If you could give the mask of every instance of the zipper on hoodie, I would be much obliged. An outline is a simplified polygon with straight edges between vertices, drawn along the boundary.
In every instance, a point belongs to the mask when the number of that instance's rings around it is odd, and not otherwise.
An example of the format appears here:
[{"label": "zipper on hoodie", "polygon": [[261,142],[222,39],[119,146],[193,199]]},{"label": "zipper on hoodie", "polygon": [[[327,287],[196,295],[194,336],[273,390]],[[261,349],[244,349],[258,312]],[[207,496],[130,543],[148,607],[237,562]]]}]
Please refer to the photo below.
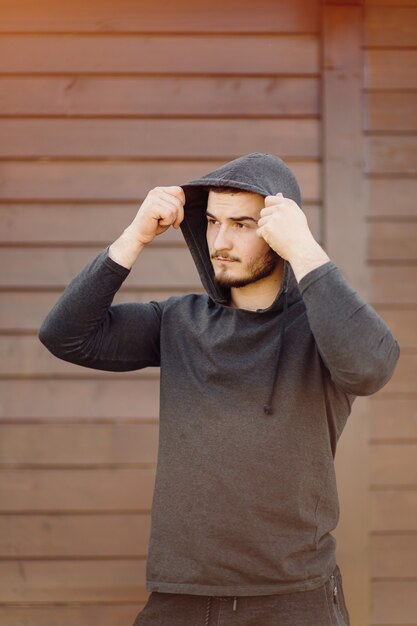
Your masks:
[{"label": "zipper on hoodie", "polygon": [[335,604],[338,604],[338,590],[336,581],[334,575],[331,575],[330,578],[332,582],[332,587],[333,600]]},{"label": "zipper on hoodie", "polygon": [[233,603],[233,611],[236,611],[237,609],[237,598],[235,595]]}]

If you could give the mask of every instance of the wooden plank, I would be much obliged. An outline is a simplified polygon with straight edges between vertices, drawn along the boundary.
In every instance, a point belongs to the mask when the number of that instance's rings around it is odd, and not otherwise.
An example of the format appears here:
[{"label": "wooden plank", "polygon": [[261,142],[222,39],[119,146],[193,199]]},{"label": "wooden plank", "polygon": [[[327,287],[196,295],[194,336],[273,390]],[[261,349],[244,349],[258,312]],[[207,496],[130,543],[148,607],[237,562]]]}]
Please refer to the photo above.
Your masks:
[{"label": "wooden plank", "polygon": [[[0,243],[15,244],[30,243],[35,244],[84,244],[105,246],[118,237],[123,230],[134,218],[142,203],[142,199],[137,202],[125,205],[117,204],[41,204],[37,203],[29,204],[0,204],[0,222],[2,226],[0,233]],[[321,241],[321,207],[316,204],[304,204],[303,208],[314,237]],[[171,228],[157,238],[149,245],[156,247],[167,244],[183,245],[184,241],[181,231]]]},{"label": "wooden plank", "polygon": [[381,217],[417,217],[417,203],[414,201],[417,193],[417,178],[404,178],[370,177],[367,184],[368,190],[368,199],[367,208],[369,215]]},{"label": "wooden plank", "polygon": [[0,512],[26,513],[105,512],[150,512],[155,476],[155,469],[114,469],[62,469],[58,470],[46,469],[19,469],[15,470],[1,469],[0,474]]},{"label": "wooden plank", "polygon": [[[371,7],[368,2],[364,15],[364,31],[365,39],[364,43],[366,47],[376,46],[409,47],[414,47],[417,39],[417,8],[412,6],[383,6]],[[401,4],[396,1],[396,5]]]},{"label": "wooden plank", "polygon": [[376,486],[386,485],[393,486],[417,486],[417,465],[415,461],[417,457],[417,443],[403,443],[399,444],[387,443],[379,443],[373,445],[370,457],[371,475],[371,485]]},{"label": "wooden plank", "polygon": [[45,33],[41,36],[28,34],[3,35],[0,40],[0,73],[5,74],[9,73],[38,74],[54,73],[99,74],[119,73],[148,74],[161,73],[166,74],[208,73],[261,74],[271,73],[290,74],[319,74],[319,40],[316,35],[302,34],[290,35],[285,33],[253,35],[240,33],[239,36],[224,34],[214,36],[208,34],[188,35],[171,33],[163,35],[149,34],[145,36],[104,34],[69,34],[65,36]]},{"label": "wooden plank", "polygon": [[408,577],[413,578],[417,578],[417,561],[415,557],[417,553],[417,534],[412,533],[401,535],[373,535],[371,539],[371,551],[372,573],[373,577],[378,578],[398,578],[403,579]]},{"label": "wooden plank", "polygon": [[[35,287],[39,288],[65,286],[78,274],[80,270],[96,257],[100,250],[92,248],[87,249],[79,248],[12,248],[0,248],[0,285],[7,287]],[[189,250],[185,248],[176,248],[149,248],[144,250],[138,262],[132,268],[131,272],[124,281],[133,285],[139,285],[147,287],[181,287],[200,286],[200,280]]]},{"label": "wooden plank", "polygon": [[365,5],[370,6],[392,6],[397,8],[399,6],[417,6],[417,0],[400,0],[398,3],[398,0],[365,0]]},{"label": "wooden plank", "polygon": [[0,555],[2,559],[55,558],[67,558],[83,560],[87,558],[106,558],[111,557],[146,558],[150,528],[150,514],[60,514],[48,515],[1,515],[0,520]]},{"label": "wooden plank", "polygon": [[366,142],[368,157],[366,163],[365,172],[369,174],[394,174],[405,175],[417,173],[417,149],[415,137],[377,135],[368,137]]},{"label": "wooden plank", "polygon": [[417,50],[409,49],[404,50],[390,49],[386,50],[376,49],[365,49],[364,54],[364,60],[367,70],[364,77],[364,87],[367,89],[417,89]]},{"label": "wooden plank", "polygon": [[385,221],[383,222],[373,222],[369,224],[369,238],[368,259],[371,261],[417,261],[417,222],[413,221],[396,222],[392,221]]},{"label": "wooden plank", "polygon": [[[331,259],[341,268],[349,283],[366,298],[369,292],[365,269],[366,235],[363,225],[363,216],[365,200],[362,168],[363,156],[363,124],[362,120],[363,92],[362,73],[363,69],[362,40],[363,19],[361,6],[323,4],[322,9],[322,60],[323,198],[323,239],[325,248]],[[344,573],[346,595],[350,599],[350,620],[357,626],[368,626],[369,584],[369,565],[366,548],[369,541],[367,508],[368,494],[368,477],[367,473],[368,439],[365,416],[366,403],[363,399],[354,406],[338,450],[336,465],[341,511],[349,511],[348,515],[342,513],[337,529],[338,560]]]},{"label": "wooden plank", "polygon": [[413,396],[402,396],[388,397],[377,394],[371,398],[370,405],[371,429],[371,438],[379,440],[390,439],[417,440],[417,395]]},{"label": "wooden plank", "polygon": [[175,4],[164,6],[164,11],[151,0],[142,0],[139,4],[133,0],[122,0],[116,5],[110,0],[76,0],[57,4],[51,0],[40,0],[35,7],[32,3],[24,0],[2,0],[2,18],[0,26],[0,32],[123,32],[158,33],[179,31],[184,33],[225,32],[318,32],[318,1],[314,0],[307,4],[302,0],[279,0],[275,2],[268,0],[259,0],[255,8],[251,0],[231,0],[225,5],[219,0],[199,5],[197,11],[193,0],[177,0]]},{"label": "wooden plank", "polygon": [[134,420],[148,418],[157,418],[159,411],[159,379],[121,379],[116,373],[113,378],[89,380],[85,379],[72,380],[44,379],[0,380],[0,419],[6,419],[15,421],[31,419],[53,420],[60,419],[67,419],[72,421],[76,418],[89,421],[123,419]]},{"label": "wooden plank", "polygon": [[403,581],[377,581],[372,584],[373,597],[372,622],[372,626],[387,626],[391,623],[395,626],[412,626],[416,623],[415,618],[417,611],[417,580]]},{"label": "wooden plank", "polygon": [[226,154],[233,144],[233,150],[243,154],[250,152],[253,146],[258,145],[259,151],[268,152],[277,151],[290,157],[319,158],[319,124],[317,120],[272,120],[268,119],[248,120],[235,119],[230,120],[54,120],[0,120],[0,157],[10,158],[57,157],[71,158],[76,157],[103,158],[120,157],[177,159],[182,158],[218,158],[219,154]]},{"label": "wooden plank", "polygon": [[417,98],[415,92],[367,92],[365,95],[367,103],[366,108],[366,114],[364,122],[364,130],[373,132],[378,131],[384,132],[389,131],[408,131],[415,132],[417,129]]},{"label": "wooden plank", "polygon": [[[151,189],[157,186],[181,185],[219,167],[229,160],[242,156],[236,152],[212,161],[191,159],[179,161],[103,162],[54,162],[49,160],[28,162],[0,162],[0,201],[21,200],[78,200],[135,201],[139,198],[144,198]],[[288,160],[284,155],[280,155],[293,171],[301,186],[304,202],[316,202],[320,200],[320,162]],[[259,145],[250,147],[250,151],[258,151]]]},{"label": "wooden plank", "polygon": [[39,468],[50,466],[94,467],[95,466],[152,464],[156,463],[158,444],[158,422],[154,421],[134,424],[119,422],[108,424],[75,423],[47,424],[0,424],[0,465],[29,466]]},{"label": "wooden plank", "polygon": [[407,489],[394,489],[374,490],[370,492],[371,519],[371,530],[375,532],[414,532],[417,525],[417,489],[413,488]]},{"label": "wooden plank", "polygon": [[19,115],[68,116],[80,115],[97,117],[104,116],[196,116],[202,117],[225,116],[233,117],[237,116],[258,117],[265,115],[273,116],[318,115],[319,83],[318,78],[304,77],[245,77],[235,73],[231,76],[201,77],[174,76],[144,77],[57,76],[53,77],[8,77],[0,79],[0,115],[15,116]]},{"label": "wooden plank", "polygon": [[100,559],[88,561],[36,561],[0,562],[0,602],[12,602],[16,603],[35,602],[136,602],[143,602],[147,596],[144,588],[146,563],[143,559],[131,560],[118,560],[104,561]]},{"label": "wooden plank", "polygon": [[417,267],[411,266],[402,266],[382,265],[369,266],[369,270],[373,288],[372,293],[372,304],[379,306],[395,303],[397,305],[417,305],[417,291],[409,287],[417,283]]},{"label": "wooden plank", "polygon": [[417,393],[417,380],[415,373],[417,370],[417,353],[414,351],[403,351],[401,354],[394,373],[391,379],[382,390],[379,391],[380,394],[391,393]]},{"label": "wooden plank", "polygon": [[[37,333],[44,318],[62,293],[61,289],[55,291],[47,292],[38,291],[34,292],[24,292],[4,291],[0,292],[0,331],[17,333],[28,332]],[[171,296],[180,296],[187,292],[192,293],[204,293],[202,285],[199,289],[182,290],[178,289],[156,290],[134,290],[123,286],[115,295],[113,302],[115,304],[126,302],[148,302],[152,300],[162,301]]]},{"label": "wooden plank", "polygon": [[415,308],[407,310],[390,309],[385,307],[377,307],[377,311],[388,325],[399,342],[402,348],[417,348],[417,323],[416,325],[417,312]]},{"label": "wooden plank", "polygon": [[73,604],[47,605],[43,606],[28,604],[20,606],[6,605],[0,606],[0,622],[9,626],[58,626],[90,626],[95,623],[101,626],[116,626],[133,624],[136,617],[145,604],[136,603],[134,604],[118,604],[114,605],[108,604],[101,605]]}]

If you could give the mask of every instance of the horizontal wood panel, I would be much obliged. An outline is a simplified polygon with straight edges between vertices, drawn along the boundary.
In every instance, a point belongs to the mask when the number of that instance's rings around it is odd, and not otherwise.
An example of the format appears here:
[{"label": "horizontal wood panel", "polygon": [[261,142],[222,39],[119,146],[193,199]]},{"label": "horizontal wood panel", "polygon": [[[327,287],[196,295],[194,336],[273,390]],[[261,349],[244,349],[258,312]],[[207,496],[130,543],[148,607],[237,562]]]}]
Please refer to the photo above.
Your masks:
[{"label": "horizontal wood panel", "polygon": [[85,561],[36,561],[0,562],[0,602],[95,602],[143,602],[147,596],[144,588],[146,562],[142,559],[137,560]]},{"label": "horizontal wood panel", "polygon": [[388,136],[380,135],[368,137],[366,143],[368,157],[365,172],[367,173],[390,174],[413,174],[417,173],[417,142],[415,136],[408,137],[400,136]]},{"label": "horizontal wood panel", "polygon": [[0,156],[30,158],[35,157],[79,157],[102,158],[120,157],[149,158],[217,158],[228,151],[230,147],[242,154],[250,152],[252,146],[259,144],[261,151],[284,154],[288,157],[319,158],[319,123],[315,120],[160,120],[51,120],[0,120]]},{"label": "horizontal wood panel", "polygon": [[146,557],[148,549],[148,540],[150,529],[150,514],[86,514],[82,515],[70,514],[56,515],[1,515],[0,520],[0,557],[5,558],[70,558],[75,559],[115,557]]},{"label": "horizontal wood panel", "polygon": [[[62,289],[49,292],[38,291],[34,292],[15,292],[6,290],[0,293],[0,331],[17,333],[28,332],[37,333],[44,318],[62,293]],[[152,300],[162,301],[171,296],[183,295],[187,290],[170,289],[164,290],[134,290],[122,286],[115,296],[113,303],[116,304],[126,302],[148,302]],[[190,291],[196,293],[201,293],[205,290],[201,287]]]},{"label": "horizontal wood panel", "polygon": [[[2,226],[0,234],[0,243],[26,243],[81,244],[95,244],[104,247],[118,237],[126,226],[131,223],[142,203],[142,199],[130,205],[114,204],[0,204],[0,222]],[[321,240],[321,206],[311,204],[302,206],[314,237],[319,241]],[[170,227],[165,233],[155,239],[150,245],[155,246],[164,245],[168,243],[183,244],[184,240],[181,231]]]},{"label": "horizontal wood panel", "polygon": [[415,618],[417,614],[417,580],[407,581],[376,581],[372,583],[373,605],[371,620],[372,626],[388,626],[392,624],[395,626],[412,626],[416,623]]},{"label": "horizontal wood panel", "polygon": [[104,419],[108,420],[125,419],[158,418],[159,412],[159,379],[120,379],[115,373],[112,378],[97,380],[77,379],[56,380],[52,379],[41,380],[0,380],[0,419],[18,420],[33,419],[74,419],[91,420]]},{"label": "horizontal wood panel", "polygon": [[62,36],[44,33],[41,38],[37,35],[3,35],[0,41],[0,73],[7,73],[125,73],[161,73],[165,74],[204,73],[262,74],[269,73],[292,74],[319,74],[319,41],[317,36],[304,34],[295,35],[250,35],[246,34],[232,35],[183,35],[167,34],[163,36],[149,34],[145,36],[129,35],[88,35],[82,34]]},{"label": "horizontal wood panel", "polygon": [[413,439],[417,440],[417,395],[409,397],[388,397],[377,394],[371,398],[369,403],[371,419],[371,437],[377,439]]},{"label": "horizontal wood panel", "polygon": [[[68,248],[0,248],[0,285],[6,287],[28,286],[35,287],[53,287],[66,285],[89,263],[100,253],[98,249]],[[200,286],[200,280],[189,250],[185,248],[146,248],[141,255],[140,262],[134,265],[125,281],[132,285],[140,285],[144,287],[181,287]]]},{"label": "horizontal wood panel", "polygon": [[119,469],[83,469],[37,470],[21,469],[13,470],[1,469],[0,474],[0,512],[78,512],[85,511],[92,512],[109,511],[113,513],[125,511],[150,511],[155,477],[155,469]]},{"label": "horizontal wood panel", "polygon": [[369,92],[365,94],[365,115],[364,130],[373,132],[378,131],[417,131],[417,115],[416,111],[417,103],[417,96],[416,92],[378,92]]},{"label": "horizontal wood panel", "polygon": [[376,222],[369,224],[368,253],[368,259],[374,261],[380,261],[401,260],[408,261],[417,260],[417,221],[392,222],[385,221],[383,222]]},{"label": "horizontal wood panel", "polygon": [[417,316],[417,309],[404,310],[392,309],[381,307],[377,307],[377,311],[387,324],[400,344],[402,348],[417,348],[417,326],[416,322]]},{"label": "horizontal wood panel", "polygon": [[417,380],[415,373],[417,370],[417,353],[413,352],[402,352],[396,366],[395,371],[391,379],[381,391],[380,393],[417,393]]},{"label": "horizontal wood panel", "polygon": [[371,519],[370,530],[375,532],[388,531],[405,531],[414,532],[417,526],[417,489],[397,489],[393,488],[384,490],[374,490],[370,492],[370,503]]},{"label": "horizontal wood panel", "polygon": [[[414,47],[417,39],[417,6],[412,7],[400,6],[382,7],[384,6],[369,6],[365,9],[364,18],[365,46],[373,46]],[[408,4],[402,0],[399,2],[392,2],[392,4]]]},{"label": "horizontal wood panel", "polygon": [[394,302],[398,305],[417,305],[417,291],[411,287],[417,283],[417,267],[411,266],[375,265],[369,265],[369,271],[370,283],[372,286],[372,303],[377,306],[391,304]]},{"label": "horizontal wood panel", "polygon": [[414,201],[417,194],[417,178],[396,178],[372,177],[367,180],[368,199],[367,208],[368,214],[372,216],[391,217],[417,217],[417,203]]},{"label": "horizontal wood panel", "polygon": [[417,578],[417,562],[416,558],[417,550],[417,534],[393,535],[375,535],[371,536],[371,576],[377,578],[402,578],[410,577]]},{"label": "horizontal wood panel", "polygon": [[370,89],[417,89],[417,49],[400,50],[394,49],[385,50],[377,49],[369,49],[364,51],[364,61],[366,66],[365,79],[365,88]]},{"label": "horizontal wood panel", "polygon": [[379,443],[376,445],[372,446],[372,452],[370,456],[370,481],[371,485],[386,485],[417,486],[417,443],[387,444]]},{"label": "horizontal wood panel", "polygon": [[[219,167],[228,161],[241,156],[238,152],[228,153],[217,160],[209,161],[200,161],[193,159],[174,162],[165,161],[121,162],[54,162],[49,160],[29,162],[0,162],[0,200],[77,200],[136,201],[140,198],[144,198],[151,189],[158,186],[183,185],[191,179],[195,179]],[[319,162],[295,161],[281,156],[298,179],[304,201],[315,202],[320,200],[320,166]],[[263,150],[257,142],[249,148],[248,152]]]},{"label": "horizontal wood panel", "polygon": [[10,464],[22,466],[29,465],[39,467],[51,465],[58,466],[72,465],[85,467],[103,464],[129,464],[156,463],[158,444],[158,425],[157,421],[133,424],[126,423],[100,424],[70,424],[21,424],[13,425],[0,423],[0,464]]},{"label": "horizontal wood panel", "polygon": [[90,626],[95,623],[104,626],[117,626],[133,624],[136,616],[142,609],[144,605],[139,603],[131,604],[119,604],[113,605],[109,604],[99,605],[76,604],[72,605],[66,604],[40,606],[26,603],[22,606],[0,605],[0,622],[9,626],[58,626]]},{"label": "horizontal wood panel", "polygon": [[38,115],[49,116],[53,115],[124,116],[213,116],[217,115],[238,116],[319,115],[319,81],[315,78],[286,77],[252,78],[236,75],[211,77],[102,77],[80,76],[70,77],[0,78],[0,115]]},{"label": "horizontal wood panel", "polygon": [[250,0],[231,0],[225,5],[219,0],[200,5],[197,12],[193,0],[179,0],[164,7],[163,11],[150,0],[143,0],[139,3],[129,0],[121,0],[116,4],[110,0],[74,0],[70,3],[56,3],[51,0],[40,0],[36,6],[22,0],[3,0],[2,9],[1,32],[148,32],[222,32],[317,32],[319,27],[318,1],[313,0],[306,4],[304,0],[279,0],[275,2],[268,0],[259,0],[255,7]]},{"label": "horizontal wood panel", "polygon": [[[52,354],[36,336],[0,336],[0,375],[4,375],[17,377],[22,376],[54,376],[83,378],[81,377],[110,378],[121,373],[85,367],[65,361]],[[159,376],[159,368],[152,367],[125,371],[121,374],[125,377],[148,380]]]}]

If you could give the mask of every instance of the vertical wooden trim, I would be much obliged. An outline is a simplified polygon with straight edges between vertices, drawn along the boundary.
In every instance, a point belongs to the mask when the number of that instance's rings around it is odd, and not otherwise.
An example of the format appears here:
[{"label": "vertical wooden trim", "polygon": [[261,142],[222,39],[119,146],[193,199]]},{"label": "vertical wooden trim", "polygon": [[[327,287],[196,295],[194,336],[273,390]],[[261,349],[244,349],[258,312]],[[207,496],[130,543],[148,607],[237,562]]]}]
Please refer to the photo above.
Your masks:
[{"label": "vertical wooden trim", "polygon": [[[362,90],[363,56],[362,52],[363,8],[348,2],[344,4],[322,3],[322,86],[323,224],[324,246],[331,259],[339,266],[351,286],[369,302],[369,292],[366,268],[366,251],[367,239],[364,202],[362,115],[363,99]],[[336,468],[341,509],[340,521],[335,535],[338,543],[337,556],[342,572],[346,597],[352,626],[368,626],[370,617],[369,492],[368,444],[369,415],[367,398],[357,398],[337,450]]]}]

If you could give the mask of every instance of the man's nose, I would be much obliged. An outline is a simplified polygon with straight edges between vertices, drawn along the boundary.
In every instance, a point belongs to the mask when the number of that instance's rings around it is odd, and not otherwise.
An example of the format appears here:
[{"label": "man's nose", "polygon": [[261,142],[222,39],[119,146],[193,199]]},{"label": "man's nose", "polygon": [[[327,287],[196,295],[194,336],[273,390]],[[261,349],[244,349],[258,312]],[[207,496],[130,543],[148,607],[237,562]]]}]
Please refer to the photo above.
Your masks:
[{"label": "man's nose", "polygon": [[219,227],[216,237],[214,241],[214,248],[217,250],[230,250],[232,247],[232,243],[230,235],[225,225]]}]

